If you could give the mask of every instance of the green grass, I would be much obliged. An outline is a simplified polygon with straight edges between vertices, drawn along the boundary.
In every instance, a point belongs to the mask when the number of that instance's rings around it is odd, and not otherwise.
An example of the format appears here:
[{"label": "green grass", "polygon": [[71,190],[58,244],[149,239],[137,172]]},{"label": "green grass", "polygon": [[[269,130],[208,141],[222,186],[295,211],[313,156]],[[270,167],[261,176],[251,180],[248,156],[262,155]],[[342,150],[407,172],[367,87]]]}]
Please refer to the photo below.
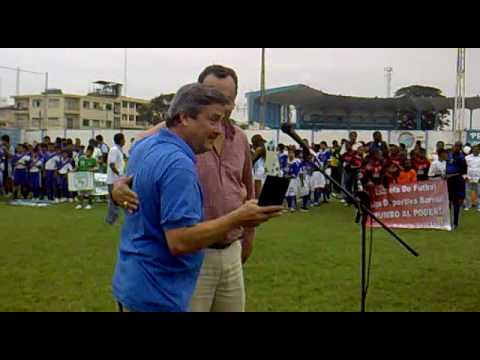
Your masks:
[{"label": "green grass", "polygon": [[[116,258],[120,226],[110,227],[103,222],[106,211],[105,204],[97,204],[91,212],[74,210],[72,204],[63,204],[41,209],[10,206],[0,202],[0,300],[0,311],[115,311],[115,305],[111,295],[111,278]],[[360,240],[358,226],[353,223],[353,212],[337,203],[332,203],[306,214],[288,214],[265,225],[257,231],[254,252],[245,269],[247,292],[247,311],[359,311]],[[452,233],[441,231],[417,230],[397,231],[405,240],[421,254],[418,258],[412,256],[382,230],[375,230],[374,249],[370,289],[367,304],[367,311],[480,311],[480,285],[480,257],[478,247],[480,224],[480,214],[473,211],[463,214],[459,231]]]}]

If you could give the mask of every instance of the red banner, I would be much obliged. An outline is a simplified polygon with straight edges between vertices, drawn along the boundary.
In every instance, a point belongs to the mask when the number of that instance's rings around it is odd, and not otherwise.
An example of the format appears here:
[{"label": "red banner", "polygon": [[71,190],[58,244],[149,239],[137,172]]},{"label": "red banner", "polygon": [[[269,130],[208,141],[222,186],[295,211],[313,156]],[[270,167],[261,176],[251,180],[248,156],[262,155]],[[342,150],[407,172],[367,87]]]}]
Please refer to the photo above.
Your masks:
[{"label": "red banner", "polygon": [[[381,186],[376,187],[375,192],[376,196],[372,201],[372,210],[377,217],[388,226],[395,228],[426,229],[434,229],[451,230],[451,223],[447,183],[445,179],[398,185],[391,185],[388,192]],[[373,227],[378,227],[375,221],[373,221]]]}]

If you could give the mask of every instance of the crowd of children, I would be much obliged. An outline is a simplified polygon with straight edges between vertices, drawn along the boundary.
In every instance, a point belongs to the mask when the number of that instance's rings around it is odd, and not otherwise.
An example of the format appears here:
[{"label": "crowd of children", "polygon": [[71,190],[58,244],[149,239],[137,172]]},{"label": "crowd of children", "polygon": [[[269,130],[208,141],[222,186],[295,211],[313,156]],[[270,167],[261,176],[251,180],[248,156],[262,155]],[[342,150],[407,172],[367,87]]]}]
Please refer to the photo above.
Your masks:
[{"label": "crowd of children", "polygon": [[[10,144],[10,139],[7,134],[1,137],[0,152],[0,194],[15,200],[22,198],[31,200],[33,202],[49,202],[54,203],[81,201],[77,208],[91,209],[92,197],[84,193],[80,194],[70,192],[68,188],[68,173],[77,171],[107,172],[107,159],[109,148],[103,141],[103,137],[99,134],[95,139],[91,139],[88,146],[82,145],[80,139],[75,140],[58,138],[53,143],[49,137],[45,136],[42,142],[33,144],[23,143],[17,144],[15,148]],[[84,199],[89,199],[89,204],[84,207]]]},{"label": "crowd of children", "polygon": [[[459,211],[462,205],[467,212],[472,206],[472,197],[474,193],[478,196],[480,189],[480,146],[463,145],[459,141],[447,150],[444,143],[440,141],[436,144],[436,153],[429,156],[419,140],[409,153],[404,145],[386,144],[380,132],[374,132],[372,142],[357,142],[357,133],[351,132],[348,139],[342,140],[340,144],[335,140],[329,148],[326,142],[311,145],[312,154],[307,154],[293,146],[278,145],[278,159],[281,175],[291,179],[286,196],[288,211],[308,211],[309,207],[327,203],[332,195],[342,199],[346,206],[351,205],[351,200],[330,183],[316,168],[320,167],[329,175],[353,194],[360,191],[368,193],[371,199],[375,197],[375,186],[383,185],[387,190],[390,184],[403,184],[443,178],[447,180],[454,221],[454,227],[458,226]],[[477,201],[477,208],[480,212],[480,201]],[[297,200],[301,200],[301,204],[297,207]]]}]

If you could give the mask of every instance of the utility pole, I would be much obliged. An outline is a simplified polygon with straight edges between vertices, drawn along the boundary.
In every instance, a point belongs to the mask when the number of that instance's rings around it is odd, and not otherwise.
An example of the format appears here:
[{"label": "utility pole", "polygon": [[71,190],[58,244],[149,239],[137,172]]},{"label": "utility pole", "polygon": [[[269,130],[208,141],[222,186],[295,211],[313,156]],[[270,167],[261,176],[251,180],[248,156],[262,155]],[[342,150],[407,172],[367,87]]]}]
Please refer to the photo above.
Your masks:
[{"label": "utility pole", "polygon": [[463,141],[463,135],[465,128],[465,66],[466,48],[457,48],[457,63],[456,84],[455,103],[454,107],[453,126],[455,132],[456,140],[459,141]]},{"label": "utility pole", "polygon": [[384,68],[386,80],[386,97],[389,98],[391,97],[391,92],[392,76],[393,68],[390,66],[388,66]]},{"label": "utility pole", "polygon": [[[48,121],[48,86],[48,72],[46,72],[45,75],[45,101],[44,108],[45,118],[44,127],[47,131],[49,126]],[[65,122],[65,119],[64,120]]]},{"label": "utility pole", "polygon": [[[17,66],[16,68],[11,67],[3,66],[0,65],[0,69],[4,69],[12,71],[16,71],[16,96],[20,96],[20,73],[23,72],[38,75],[44,76],[45,78],[45,96],[44,98],[45,102],[44,109],[44,114],[43,118],[46,118],[47,121],[46,124],[48,128],[48,72],[44,73],[21,69]],[[30,123],[30,118],[29,121]]]},{"label": "utility pole", "polygon": [[261,95],[260,124],[260,128],[261,130],[265,129],[266,106],[265,99],[265,48],[262,48],[261,70]]},{"label": "utility pole", "polygon": [[124,96],[127,96],[127,48],[125,48],[124,51]]},{"label": "utility pole", "polygon": [[19,67],[17,67],[16,72],[16,96],[19,96],[20,94],[20,73],[21,71]]}]

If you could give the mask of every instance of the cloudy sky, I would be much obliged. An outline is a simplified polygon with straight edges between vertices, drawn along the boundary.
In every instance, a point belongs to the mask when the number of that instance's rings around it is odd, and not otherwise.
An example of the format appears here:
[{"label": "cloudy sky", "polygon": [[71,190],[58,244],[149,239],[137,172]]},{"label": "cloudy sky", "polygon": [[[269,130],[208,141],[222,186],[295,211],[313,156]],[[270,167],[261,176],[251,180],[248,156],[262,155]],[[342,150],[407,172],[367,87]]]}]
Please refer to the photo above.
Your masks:
[{"label": "cloudy sky", "polygon": [[[384,48],[326,49],[319,48],[299,49],[267,49],[267,88],[302,83],[332,94],[363,96],[385,96],[386,86],[384,67],[388,65],[393,67],[392,90],[412,84],[430,85],[442,89],[445,95],[453,96],[455,92],[456,58],[456,49],[450,48],[388,49]],[[128,96],[151,98],[162,93],[174,92],[183,84],[194,81],[205,66],[214,63],[220,63],[236,68],[240,78],[240,91],[239,104],[244,103],[244,92],[259,89],[261,49],[200,48],[196,49],[139,49],[128,49]],[[15,67],[41,72],[49,71],[50,87],[73,93],[86,93],[90,83],[96,80],[124,81],[124,49],[60,49],[0,49],[0,65]],[[467,96],[480,95],[480,65],[480,49],[467,50]],[[39,92],[44,85],[43,79],[37,75],[21,74],[21,93]],[[14,95],[15,90],[15,72],[0,69],[2,81],[2,96]]]}]

